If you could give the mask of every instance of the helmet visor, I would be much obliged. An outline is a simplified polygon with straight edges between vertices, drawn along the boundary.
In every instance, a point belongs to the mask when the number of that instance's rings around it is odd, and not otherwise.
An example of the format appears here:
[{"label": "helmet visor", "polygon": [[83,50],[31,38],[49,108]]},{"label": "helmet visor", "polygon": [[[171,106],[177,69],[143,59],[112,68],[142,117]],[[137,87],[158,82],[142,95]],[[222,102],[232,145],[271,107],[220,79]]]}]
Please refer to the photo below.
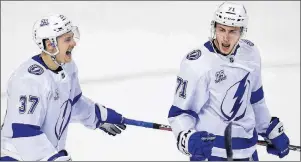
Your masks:
[{"label": "helmet visor", "polygon": [[80,34],[79,30],[77,26],[72,26],[72,28],[70,32],[74,33],[73,34],[73,38],[76,43],[78,43],[80,39]]}]

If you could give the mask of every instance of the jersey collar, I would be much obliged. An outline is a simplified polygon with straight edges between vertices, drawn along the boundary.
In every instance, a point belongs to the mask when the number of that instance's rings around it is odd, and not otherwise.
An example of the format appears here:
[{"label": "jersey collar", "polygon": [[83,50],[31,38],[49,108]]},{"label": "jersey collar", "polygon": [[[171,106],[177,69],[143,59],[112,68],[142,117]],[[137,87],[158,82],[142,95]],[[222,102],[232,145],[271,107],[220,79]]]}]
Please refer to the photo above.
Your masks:
[{"label": "jersey collar", "polygon": [[[207,41],[204,45],[209,51],[215,53],[214,46],[213,48],[213,43],[210,42],[212,41]],[[237,50],[240,46],[238,43],[233,53],[231,54],[235,56],[237,52]],[[219,53],[219,50],[215,50],[218,51],[216,52],[220,54],[222,53]]]}]

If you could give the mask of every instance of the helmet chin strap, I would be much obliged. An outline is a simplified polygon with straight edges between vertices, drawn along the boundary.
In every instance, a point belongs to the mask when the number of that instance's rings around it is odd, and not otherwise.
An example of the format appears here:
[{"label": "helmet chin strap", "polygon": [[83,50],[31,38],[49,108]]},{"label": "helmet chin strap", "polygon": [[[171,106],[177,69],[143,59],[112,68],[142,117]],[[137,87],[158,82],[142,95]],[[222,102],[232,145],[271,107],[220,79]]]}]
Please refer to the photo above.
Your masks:
[{"label": "helmet chin strap", "polygon": [[45,50],[43,50],[45,53],[49,55],[54,63],[59,66],[62,66],[66,63],[58,63],[56,59],[56,55],[60,52],[59,51],[58,47],[56,47],[56,52],[55,53],[51,53]]}]

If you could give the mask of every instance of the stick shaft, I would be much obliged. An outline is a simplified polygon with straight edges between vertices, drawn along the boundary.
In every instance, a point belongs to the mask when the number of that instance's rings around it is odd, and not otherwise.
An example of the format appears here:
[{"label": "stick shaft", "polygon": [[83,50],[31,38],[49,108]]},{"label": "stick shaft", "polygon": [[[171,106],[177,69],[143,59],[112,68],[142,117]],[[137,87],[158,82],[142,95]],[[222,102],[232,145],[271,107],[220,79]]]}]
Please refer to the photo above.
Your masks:
[{"label": "stick shaft", "polygon": [[[148,122],[136,120],[125,118],[124,119],[124,124],[137,126],[142,127],[156,129],[168,131],[172,131],[171,126],[163,124],[154,123],[152,122]],[[295,151],[299,151],[300,153],[300,149],[301,147],[299,146],[293,145],[289,145],[289,149]],[[269,144],[266,141],[262,140],[258,140],[257,143],[257,145],[266,146]]]}]

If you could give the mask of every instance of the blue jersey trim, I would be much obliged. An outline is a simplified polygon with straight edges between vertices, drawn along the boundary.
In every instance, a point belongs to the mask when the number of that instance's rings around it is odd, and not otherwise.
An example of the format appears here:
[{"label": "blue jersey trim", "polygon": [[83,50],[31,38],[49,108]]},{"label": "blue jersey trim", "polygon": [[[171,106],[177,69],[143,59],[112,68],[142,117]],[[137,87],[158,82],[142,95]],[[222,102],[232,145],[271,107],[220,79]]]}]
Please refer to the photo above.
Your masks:
[{"label": "blue jersey trim", "polygon": [[12,123],[12,128],[13,134],[12,138],[26,137],[30,137],[39,135],[43,133],[40,129],[40,127],[35,125],[26,124],[18,123]]},{"label": "blue jersey trim", "polygon": [[9,156],[3,156],[5,157],[0,157],[0,161],[18,161],[18,160],[13,158]]},{"label": "blue jersey trim", "polygon": [[42,65],[47,69],[49,69],[42,59],[40,54],[36,55],[31,58],[36,61]]},{"label": "blue jersey trim", "polygon": [[77,102],[80,98],[82,95],[82,91],[81,93],[74,97],[74,99],[72,101],[71,106],[72,106],[77,103]]},{"label": "blue jersey trim", "polygon": [[199,118],[198,115],[195,111],[189,110],[183,110],[176,106],[172,105],[172,106],[169,111],[168,118],[173,117],[179,116],[180,115],[184,113],[185,113],[192,116],[197,119]]},{"label": "blue jersey trim", "polygon": [[[247,138],[236,137],[232,137],[232,149],[246,149],[251,147],[257,144],[258,136],[256,130],[254,129],[253,133],[253,137],[249,139]],[[223,136],[216,135],[215,144],[214,142],[214,147],[225,149],[225,137]]]},{"label": "blue jersey trim", "polygon": [[67,154],[65,150],[63,151],[61,151],[56,154],[55,154],[48,159],[47,161],[53,161],[60,157],[68,155]]},{"label": "blue jersey trim", "polygon": [[211,45],[211,41],[207,41],[204,45],[210,52],[215,52],[213,46]]},{"label": "blue jersey trim", "polygon": [[[228,161],[227,158],[220,157],[214,156],[210,156],[208,159],[208,161]],[[258,154],[256,150],[255,151],[252,155],[252,161],[259,161]],[[250,157],[246,158],[236,159],[233,159],[233,161],[250,161]],[[197,161],[193,159],[197,159],[197,157],[192,157],[190,158],[192,162],[192,160]]]},{"label": "blue jersey trim", "polygon": [[262,86],[260,88],[254,92],[252,92],[250,101],[252,105],[253,104],[256,103],[264,98],[264,94]]}]

